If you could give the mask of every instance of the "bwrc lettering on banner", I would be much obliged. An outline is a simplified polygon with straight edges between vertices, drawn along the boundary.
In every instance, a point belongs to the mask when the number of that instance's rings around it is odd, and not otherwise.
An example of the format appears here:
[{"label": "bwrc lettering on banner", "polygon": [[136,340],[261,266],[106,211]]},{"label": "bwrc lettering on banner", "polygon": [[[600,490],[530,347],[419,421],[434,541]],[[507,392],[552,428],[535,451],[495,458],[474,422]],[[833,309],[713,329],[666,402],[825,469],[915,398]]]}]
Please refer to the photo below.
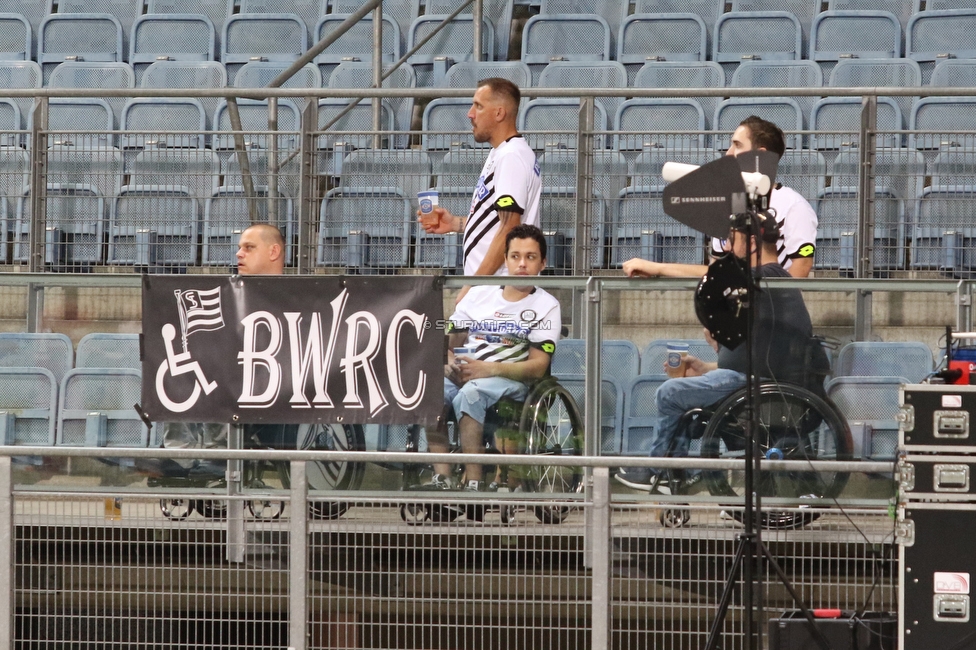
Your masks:
[{"label": "bwrc lettering on banner", "polygon": [[323,422],[400,424],[434,423],[442,408],[441,378],[445,354],[443,333],[436,325],[443,322],[443,299],[439,281],[433,278],[389,277],[380,278],[257,276],[146,276],[143,285],[143,408],[153,420],[252,423],[270,422],[281,423]]}]

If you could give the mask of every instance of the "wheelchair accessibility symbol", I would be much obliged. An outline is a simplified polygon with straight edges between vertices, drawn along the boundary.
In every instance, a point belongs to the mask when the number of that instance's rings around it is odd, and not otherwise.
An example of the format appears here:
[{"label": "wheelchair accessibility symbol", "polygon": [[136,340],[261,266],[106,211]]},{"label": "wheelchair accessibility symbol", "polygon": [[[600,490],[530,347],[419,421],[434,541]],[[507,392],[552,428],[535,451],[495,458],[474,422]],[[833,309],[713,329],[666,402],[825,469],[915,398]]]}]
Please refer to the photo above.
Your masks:
[{"label": "wheelchair accessibility symbol", "polygon": [[[209,381],[199,362],[194,360],[188,348],[188,336],[197,331],[212,331],[221,329],[224,325],[221,312],[220,287],[210,290],[175,290],[176,298],[179,309],[182,340],[182,352],[177,353],[173,346],[176,336],[176,327],[168,322],[162,326],[161,333],[166,352],[166,359],[160,364],[155,377],[156,394],[161,404],[171,412],[182,413],[192,408],[200,397],[201,392],[209,396],[219,385],[215,382]],[[182,401],[171,399],[165,388],[167,374],[174,378],[189,375],[193,376],[193,386],[188,397]]]}]

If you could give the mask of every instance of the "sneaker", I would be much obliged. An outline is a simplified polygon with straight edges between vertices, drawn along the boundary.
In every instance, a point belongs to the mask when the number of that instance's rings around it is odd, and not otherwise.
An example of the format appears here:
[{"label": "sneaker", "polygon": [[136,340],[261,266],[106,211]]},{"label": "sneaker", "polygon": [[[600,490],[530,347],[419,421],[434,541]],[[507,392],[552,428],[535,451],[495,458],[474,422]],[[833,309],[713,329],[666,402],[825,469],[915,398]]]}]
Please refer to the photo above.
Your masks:
[{"label": "sneaker", "polygon": [[[633,489],[651,492],[655,475],[650,468],[630,467],[619,469],[615,475],[615,479],[624,485]],[[659,480],[654,491],[660,494],[670,495],[671,491],[665,480]]]},{"label": "sneaker", "polygon": [[[480,504],[471,504],[465,506],[465,514],[468,521],[482,522],[484,519],[485,506]],[[484,482],[472,479],[467,481],[467,483],[463,489],[466,492],[480,492],[484,491]]]},{"label": "sneaker", "polygon": [[435,474],[428,483],[423,486],[425,489],[440,490],[456,490],[456,485],[454,480],[452,477],[439,474]]},{"label": "sneaker", "polygon": [[479,492],[484,491],[485,487],[483,481],[472,479],[467,481],[466,485],[464,487],[464,491],[471,492]]}]

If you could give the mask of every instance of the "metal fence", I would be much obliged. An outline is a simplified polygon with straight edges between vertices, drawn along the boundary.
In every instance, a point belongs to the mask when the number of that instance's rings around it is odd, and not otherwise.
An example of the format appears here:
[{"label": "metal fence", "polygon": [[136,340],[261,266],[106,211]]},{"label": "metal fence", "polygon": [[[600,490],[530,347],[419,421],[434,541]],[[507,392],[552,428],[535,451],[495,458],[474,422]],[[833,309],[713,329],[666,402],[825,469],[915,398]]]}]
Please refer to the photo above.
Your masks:
[{"label": "metal fence", "polygon": [[[80,89],[9,90],[13,102],[26,102],[33,115],[28,131],[7,131],[0,152],[0,193],[6,226],[0,248],[0,263],[35,271],[225,271],[235,265],[236,239],[249,222],[266,220],[281,226],[288,240],[288,267],[302,273],[377,273],[458,272],[460,250],[454,237],[428,236],[416,225],[417,191],[438,188],[443,206],[464,215],[488,149],[473,141],[467,117],[470,91],[450,88],[362,90],[331,89],[161,90],[92,91]],[[660,169],[665,160],[703,164],[723,154],[737,122],[752,112],[781,123],[789,145],[777,177],[812,203],[820,219],[815,267],[821,274],[860,277],[969,277],[975,264],[968,255],[974,171],[972,136],[955,117],[972,99],[973,89],[925,87],[900,89],[830,88],[613,89],[526,89],[518,124],[538,154],[543,178],[542,223],[552,246],[550,272],[583,275],[612,271],[634,256],[661,261],[703,261],[707,244],[701,236],[663,214]],[[701,103],[709,106],[708,121],[686,121],[685,110],[702,117]],[[240,125],[236,137],[230,119],[236,93]],[[794,111],[792,121],[775,112],[780,103]]]},{"label": "metal fence", "polygon": [[[400,453],[132,450],[128,451],[62,450],[77,465],[72,472],[59,471],[44,480],[5,455],[0,463],[0,571],[9,579],[0,594],[0,633],[5,647],[22,648],[367,648],[634,648],[642,647],[697,648],[704,645],[741,539],[740,503],[707,496],[642,496],[611,491],[606,459],[583,457],[549,460],[588,468],[584,491],[570,494],[483,494],[405,492],[372,486],[364,491],[309,492],[306,475],[318,463],[358,462],[398,475],[401,463],[438,458]],[[834,503],[766,506],[804,514],[809,523],[795,530],[765,531],[764,541],[807,607],[851,609],[864,616],[896,609],[895,525],[888,511],[892,464],[870,463],[855,469],[887,473],[888,496],[843,498]],[[227,487],[148,488],[124,472],[96,487],[80,463],[113,464],[120,453],[188,459],[194,454],[212,462],[229,456]],[[233,487],[239,463],[265,463],[290,463],[288,488],[268,474],[262,487]],[[797,605],[765,564],[763,606],[755,618],[762,625]],[[741,647],[745,613],[740,600],[745,585],[733,579],[733,599],[720,625],[724,647]],[[483,520],[411,518],[418,509],[452,507],[486,509]],[[199,511],[186,517],[162,507],[183,501],[200,503]],[[558,506],[564,514],[561,523],[545,522],[534,511]],[[687,512],[691,520],[679,528],[665,525],[672,511]],[[319,518],[313,514],[335,511],[314,505],[346,505],[340,518]],[[539,463],[529,457],[510,457],[511,464]],[[697,461],[712,468],[737,461]],[[648,464],[649,460],[625,459],[626,465]]]}]

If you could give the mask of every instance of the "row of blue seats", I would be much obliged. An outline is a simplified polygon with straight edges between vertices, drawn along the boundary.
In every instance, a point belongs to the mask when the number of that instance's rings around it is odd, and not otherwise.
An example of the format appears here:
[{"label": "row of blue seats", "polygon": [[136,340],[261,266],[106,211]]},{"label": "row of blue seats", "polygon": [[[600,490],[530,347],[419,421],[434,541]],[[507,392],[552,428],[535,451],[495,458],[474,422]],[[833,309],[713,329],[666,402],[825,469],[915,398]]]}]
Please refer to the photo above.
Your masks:
[{"label": "row of blue seats", "polygon": [[52,445],[118,447],[146,447],[159,444],[153,432],[142,421],[133,406],[141,401],[141,368],[138,334],[88,334],[80,340],[76,354],[67,335],[52,333],[0,333],[0,443],[8,445]]}]

